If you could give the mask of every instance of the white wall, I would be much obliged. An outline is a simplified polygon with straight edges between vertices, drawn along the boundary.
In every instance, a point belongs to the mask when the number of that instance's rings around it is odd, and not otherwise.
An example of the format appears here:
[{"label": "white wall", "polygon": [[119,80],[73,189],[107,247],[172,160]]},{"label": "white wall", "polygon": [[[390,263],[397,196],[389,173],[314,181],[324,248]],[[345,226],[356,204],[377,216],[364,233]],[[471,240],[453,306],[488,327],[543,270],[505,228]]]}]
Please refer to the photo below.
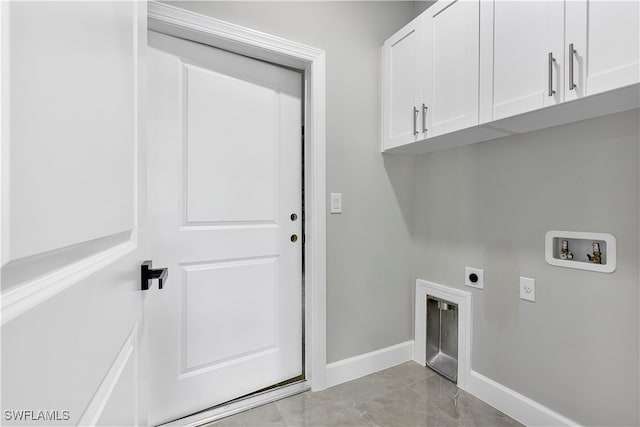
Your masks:
[{"label": "white wall", "polygon": [[412,221],[412,158],[384,157],[380,154],[380,47],[384,40],[413,18],[415,4],[408,2],[173,2],[176,6],[326,50],[327,192],[343,192],[343,215],[327,215],[327,361],[332,362],[389,346],[412,339],[413,332],[411,296],[413,288],[410,272],[410,225]]},{"label": "white wall", "polygon": [[[415,161],[415,218],[414,263],[416,277],[464,289],[464,266],[484,268],[485,290],[465,288],[473,293],[472,369],[584,425],[638,425],[639,379],[639,194],[639,111],[635,110],[618,114],[422,156]],[[609,274],[556,267],[546,264],[544,254],[545,233],[550,230],[608,232],[617,237],[618,270]],[[519,276],[536,278],[536,303],[519,300]]]}]

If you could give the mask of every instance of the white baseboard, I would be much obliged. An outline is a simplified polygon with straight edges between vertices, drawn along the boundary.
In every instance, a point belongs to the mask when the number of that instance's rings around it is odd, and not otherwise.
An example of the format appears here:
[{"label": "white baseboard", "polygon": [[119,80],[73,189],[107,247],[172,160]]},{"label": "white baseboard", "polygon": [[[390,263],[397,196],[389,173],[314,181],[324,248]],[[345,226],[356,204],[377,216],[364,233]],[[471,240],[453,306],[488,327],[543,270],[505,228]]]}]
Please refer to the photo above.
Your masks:
[{"label": "white baseboard", "polygon": [[326,385],[329,387],[359,378],[402,363],[413,360],[414,341],[412,340],[385,348],[328,364],[326,371]]},{"label": "white baseboard", "polygon": [[472,370],[468,378],[467,387],[466,391],[527,426],[579,426],[579,424],[561,415],[523,395]]},{"label": "white baseboard", "polygon": [[[471,369],[467,377],[466,391],[527,426],[580,426],[580,424],[501,384]],[[359,378],[414,359],[414,341],[408,341],[396,345],[328,364],[326,371],[327,388]]]}]

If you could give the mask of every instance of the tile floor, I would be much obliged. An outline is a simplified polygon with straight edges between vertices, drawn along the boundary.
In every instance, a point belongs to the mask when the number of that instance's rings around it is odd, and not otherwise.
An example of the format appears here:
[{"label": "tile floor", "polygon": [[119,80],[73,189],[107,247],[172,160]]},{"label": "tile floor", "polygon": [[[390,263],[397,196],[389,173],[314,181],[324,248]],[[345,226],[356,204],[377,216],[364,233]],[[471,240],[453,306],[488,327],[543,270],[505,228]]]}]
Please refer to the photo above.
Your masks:
[{"label": "tile floor", "polygon": [[518,422],[469,394],[459,389],[452,383],[429,369],[412,362],[408,362],[383,371],[315,393],[308,392],[277,401],[206,425],[207,427],[246,426],[439,426],[445,427],[480,426],[492,427],[521,426]]}]

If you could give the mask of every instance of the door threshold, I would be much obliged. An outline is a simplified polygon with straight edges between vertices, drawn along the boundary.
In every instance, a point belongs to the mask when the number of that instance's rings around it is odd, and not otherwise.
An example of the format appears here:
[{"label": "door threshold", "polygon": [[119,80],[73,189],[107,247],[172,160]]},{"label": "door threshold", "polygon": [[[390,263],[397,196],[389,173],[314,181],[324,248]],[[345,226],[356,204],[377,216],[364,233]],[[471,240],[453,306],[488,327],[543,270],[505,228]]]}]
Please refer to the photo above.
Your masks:
[{"label": "door threshold", "polygon": [[309,382],[305,380],[300,381],[247,396],[247,397],[231,401],[203,411],[161,425],[158,427],[197,427],[232,415],[288,397],[308,391],[311,387]]}]

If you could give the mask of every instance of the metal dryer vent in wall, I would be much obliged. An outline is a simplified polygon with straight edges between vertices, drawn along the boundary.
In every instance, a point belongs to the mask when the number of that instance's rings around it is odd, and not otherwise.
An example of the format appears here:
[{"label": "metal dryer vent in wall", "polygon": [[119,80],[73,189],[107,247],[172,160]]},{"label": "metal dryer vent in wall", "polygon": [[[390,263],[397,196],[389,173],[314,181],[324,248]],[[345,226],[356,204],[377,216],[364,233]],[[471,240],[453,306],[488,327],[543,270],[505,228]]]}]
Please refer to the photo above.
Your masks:
[{"label": "metal dryer vent in wall", "polygon": [[458,306],[456,304],[427,295],[426,324],[426,362],[427,366],[454,382],[457,382],[458,356]]}]

